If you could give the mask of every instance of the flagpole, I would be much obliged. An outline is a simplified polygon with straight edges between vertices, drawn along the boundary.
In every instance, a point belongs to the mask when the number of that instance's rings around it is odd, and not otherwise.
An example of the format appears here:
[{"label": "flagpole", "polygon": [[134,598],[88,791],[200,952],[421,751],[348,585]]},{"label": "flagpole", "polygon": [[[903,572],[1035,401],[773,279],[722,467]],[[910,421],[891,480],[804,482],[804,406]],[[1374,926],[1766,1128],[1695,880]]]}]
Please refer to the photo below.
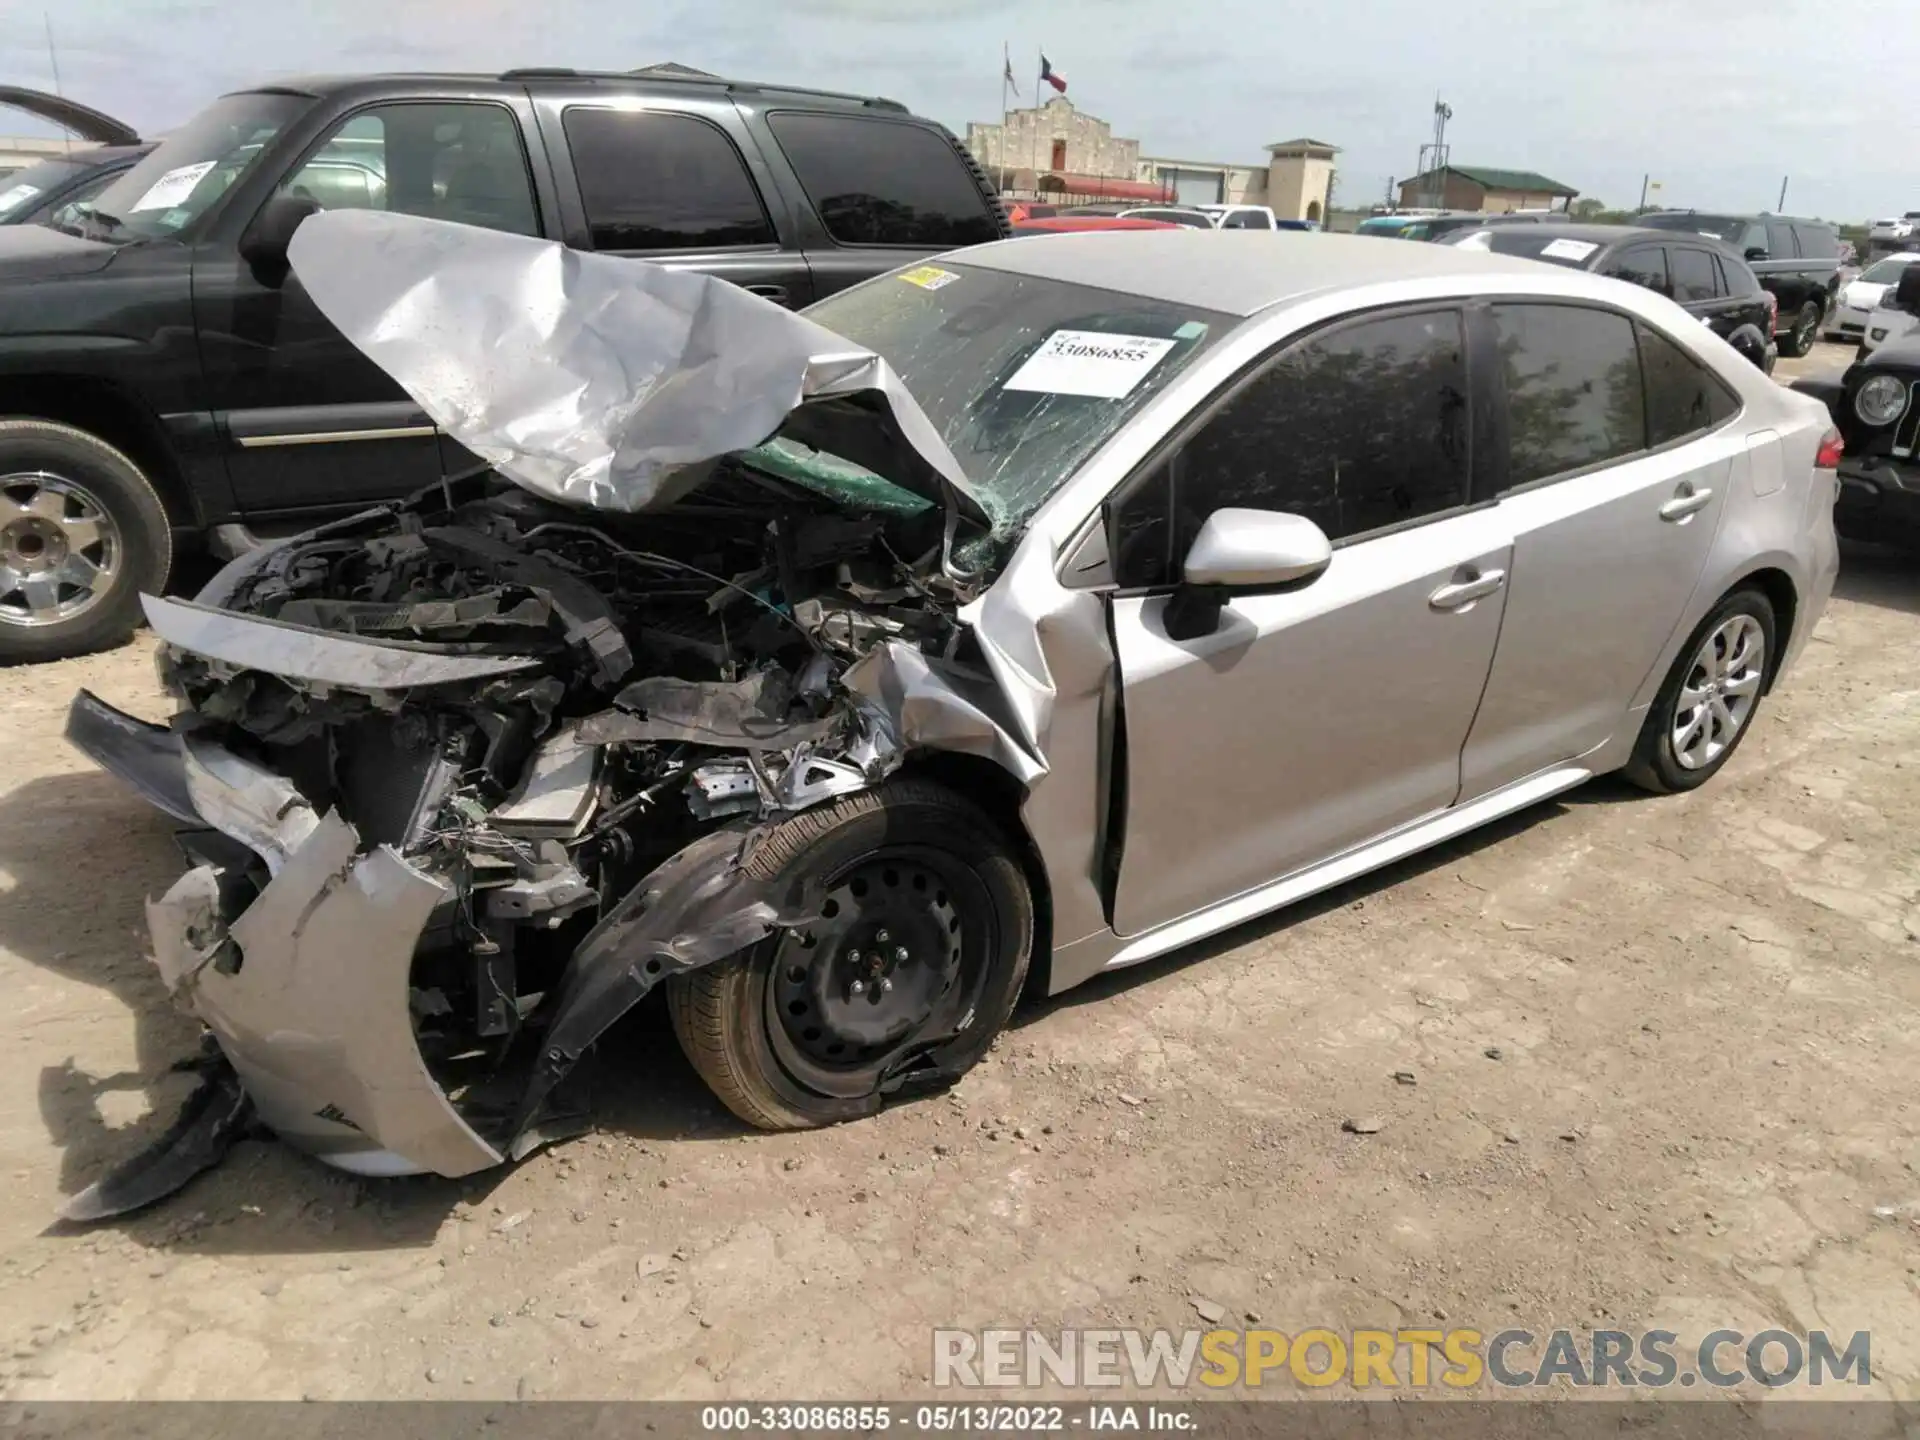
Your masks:
[{"label": "flagpole", "polygon": [[[1038,70],[1036,70],[1036,81],[1034,89],[1035,102],[1034,111],[1036,116],[1031,137],[1032,142],[1030,158],[1035,198],[1039,196],[1037,157],[1039,116],[1043,113],[1044,107],[1039,88]],[[1044,58],[1043,49],[1041,53]]]},{"label": "flagpole", "polygon": [[999,188],[1004,193],[1007,189],[1007,151],[1008,125],[1010,112],[1009,93],[1011,86],[1011,76],[1010,43],[1003,41],[1002,100],[1002,124],[998,149],[999,169]]}]

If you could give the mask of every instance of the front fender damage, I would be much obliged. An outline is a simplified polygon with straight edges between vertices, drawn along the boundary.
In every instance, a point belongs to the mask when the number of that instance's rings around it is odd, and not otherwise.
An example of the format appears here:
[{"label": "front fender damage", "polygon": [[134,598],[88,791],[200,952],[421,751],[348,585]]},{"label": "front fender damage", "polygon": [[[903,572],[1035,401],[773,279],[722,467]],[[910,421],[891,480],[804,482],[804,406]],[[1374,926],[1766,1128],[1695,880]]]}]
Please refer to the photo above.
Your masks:
[{"label": "front fender damage", "polygon": [[[424,931],[471,897],[390,845],[371,845],[339,814],[316,815],[286,779],[191,733],[182,737],[122,715],[84,692],[74,703],[69,738],[145,795],[166,794],[209,830],[184,832],[195,863],[148,911],[155,963],[173,996],[205,1022],[219,1049],[200,1092],[166,1138],[68,1202],[62,1216],[94,1221],[154,1202],[214,1164],[257,1118],[287,1143],[335,1167],[368,1177],[428,1173],[457,1178],[519,1158],[579,1128],[562,1086],[606,1031],[665,980],[716,963],[820,914],[825,877],[757,868],[750,863],[775,826],[804,806],[885,781],[910,750],[947,750],[990,757],[1023,780],[1044,772],[979,677],[897,645],[879,647],[848,671],[844,715],[779,735],[732,684],[643,686],[644,721],[617,709],[575,729],[564,743],[581,746],[580,731],[610,741],[645,725],[673,735],[703,727],[727,732],[702,737],[778,761],[773,744],[788,740],[787,766],[762,788],[752,813],[735,816],[668,857],[609,903],[569,956],[543,1012],[543,1028],[517,1097],[490,1125],[462,1112],[424,1059],[414,1026],[422,997],[409,981]],[[932,1084],[943,1076],[938,1048],[919,1058],[910,1078]],[[829,767],[795,803],[796,774],[813,764]],[[842,759],[808,760],[815,747],[837,735]]]}]

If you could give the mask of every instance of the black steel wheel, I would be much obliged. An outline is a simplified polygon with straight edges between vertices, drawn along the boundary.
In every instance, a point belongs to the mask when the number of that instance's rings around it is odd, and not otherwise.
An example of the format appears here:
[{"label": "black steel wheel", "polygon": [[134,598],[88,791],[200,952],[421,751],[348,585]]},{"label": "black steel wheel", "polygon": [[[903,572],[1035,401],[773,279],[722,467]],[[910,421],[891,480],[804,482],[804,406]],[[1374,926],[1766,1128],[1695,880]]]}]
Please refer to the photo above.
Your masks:
[{"label": "black steel wheel", "polygon": [[730,959],[669,981],[669,1007],[677,1037],[696,1070],[731,1111],[762,1129],[806,1128],[871,1114],[902,1081],[948,1083],[979,1060],[1007,1020],[1024,982],[1033,942],[1033,910],[1025,875],[1006,837],[982,811],[943,786],[908,779],[798,815],[778,826],[748,864],[764,877],[818,876],[822,899],[815,919]]}]

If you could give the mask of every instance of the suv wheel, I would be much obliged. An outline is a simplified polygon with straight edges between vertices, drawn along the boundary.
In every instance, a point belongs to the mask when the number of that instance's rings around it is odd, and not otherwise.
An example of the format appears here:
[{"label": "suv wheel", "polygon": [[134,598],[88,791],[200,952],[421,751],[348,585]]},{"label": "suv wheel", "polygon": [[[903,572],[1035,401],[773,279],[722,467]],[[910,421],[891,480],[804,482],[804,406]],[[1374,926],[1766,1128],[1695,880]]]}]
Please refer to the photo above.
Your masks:
[{"label": "suv wheel", "polygon": [[1823,314],[1822,307],[1818,302],[1809,300],[1798,312],[1790,329],[1780,340],[1779,351],[1782,356],[1788,358],[1799,358],[1808,354],[1816,341]]},{"label": "suv wheel", "polygon": [[47,420],[0,419],[0,663],[44,661],[90,652],[125,642],[139,621],[139,593],[159,590],[171,566],[171,530],[163,502],[140,469],[122,453],[82,430]]}]

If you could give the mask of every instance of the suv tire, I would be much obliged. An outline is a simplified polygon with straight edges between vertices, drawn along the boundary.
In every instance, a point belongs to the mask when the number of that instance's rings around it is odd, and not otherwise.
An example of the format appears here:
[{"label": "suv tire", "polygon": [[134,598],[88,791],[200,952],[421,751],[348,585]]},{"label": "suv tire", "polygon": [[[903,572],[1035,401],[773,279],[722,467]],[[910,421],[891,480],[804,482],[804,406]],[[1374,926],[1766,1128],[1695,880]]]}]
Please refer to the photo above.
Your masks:
[{"label": "suv tire", "polygon": [[1825,313],[1819,301],[1809,300],[1796,313],[1793,324],[1779,339],[1779,354],[1784,358],[1801,358],[1808,354],[1817,340]]},{"label": "suv tire", "polygon": [[137,465],[121,452],[87,431],[49,420],[0,418],[0,663],[48,661],[123,644],[140,622],[140,593],[159,591],[168,576],[172,558],[171,524],[161,497]]}]

